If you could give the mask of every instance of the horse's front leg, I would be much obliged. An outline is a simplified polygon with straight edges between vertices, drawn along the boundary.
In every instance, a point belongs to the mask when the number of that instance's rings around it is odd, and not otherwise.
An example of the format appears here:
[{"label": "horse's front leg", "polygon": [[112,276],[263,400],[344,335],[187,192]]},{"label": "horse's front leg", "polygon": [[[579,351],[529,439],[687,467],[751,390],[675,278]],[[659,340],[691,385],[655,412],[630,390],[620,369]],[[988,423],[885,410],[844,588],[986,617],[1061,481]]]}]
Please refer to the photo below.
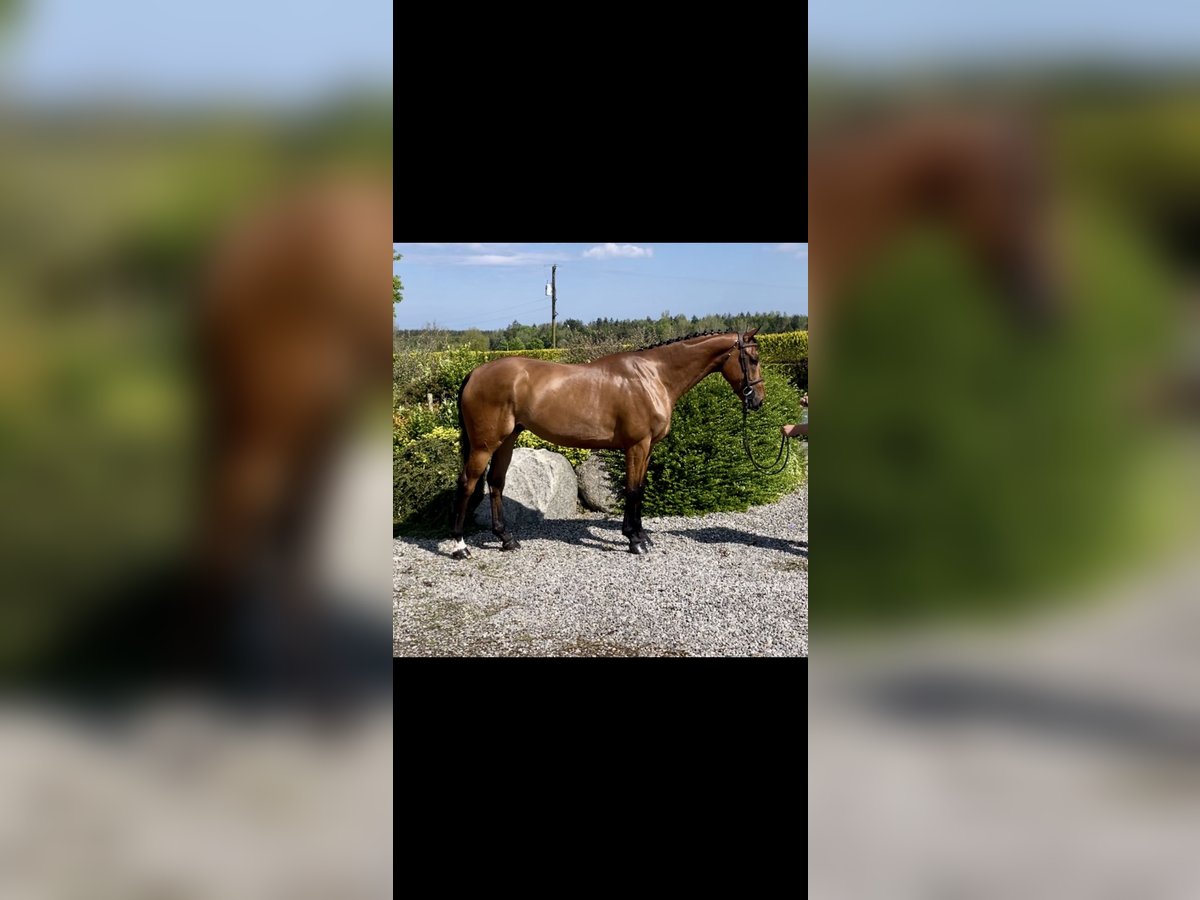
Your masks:
[{"label": "horse's front leg", "polygon": [[626,450],[626,501],[622,532],[630,542],[630,552],[637,554],[646,554],[652,545],[642,529],[642,505],[651,441],[648,439]]}]

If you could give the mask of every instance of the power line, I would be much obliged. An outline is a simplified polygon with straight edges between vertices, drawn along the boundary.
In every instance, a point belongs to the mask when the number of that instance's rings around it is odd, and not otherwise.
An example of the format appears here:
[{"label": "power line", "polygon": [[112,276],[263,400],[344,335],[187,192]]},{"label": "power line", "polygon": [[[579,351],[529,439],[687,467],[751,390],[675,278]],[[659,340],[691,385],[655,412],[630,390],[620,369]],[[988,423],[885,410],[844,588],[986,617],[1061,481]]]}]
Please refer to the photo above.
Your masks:
[{"label": "power line", "polygon": [[[543,306],[543,301],[538,300],[500,309],[485,311],[489,321],[508,313],[530,311]],[[441,325],[472,324],[480,320],[480,316],[457,317],[438,323]]]},{"label": "power line", "polygon": [[764,283],[756,283],[706,278],[691,276],[674,276],[661,274],[632,272],[620,270],[596,269],[590,270],[598,273],[623,275],[636,277],[692,281],[739,286],[756,287],[795,290],[801,290],[802,286],[794,285],[783,285]]}]

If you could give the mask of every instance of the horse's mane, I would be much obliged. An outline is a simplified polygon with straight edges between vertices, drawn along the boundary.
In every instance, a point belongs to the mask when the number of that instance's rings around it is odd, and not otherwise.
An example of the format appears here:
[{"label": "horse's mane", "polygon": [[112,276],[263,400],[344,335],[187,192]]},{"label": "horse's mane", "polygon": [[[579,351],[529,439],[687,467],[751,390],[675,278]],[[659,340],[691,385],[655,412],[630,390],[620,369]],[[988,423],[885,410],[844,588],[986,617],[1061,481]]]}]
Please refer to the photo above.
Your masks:
[{"label": "horse's mane", "polygon": [[731,329],[720,331],[710,331],[698,332],[648,345],[637,349],[632,352],[639,352],[652,349],[696,338],[731,333],[737,333],[737,329]]}]

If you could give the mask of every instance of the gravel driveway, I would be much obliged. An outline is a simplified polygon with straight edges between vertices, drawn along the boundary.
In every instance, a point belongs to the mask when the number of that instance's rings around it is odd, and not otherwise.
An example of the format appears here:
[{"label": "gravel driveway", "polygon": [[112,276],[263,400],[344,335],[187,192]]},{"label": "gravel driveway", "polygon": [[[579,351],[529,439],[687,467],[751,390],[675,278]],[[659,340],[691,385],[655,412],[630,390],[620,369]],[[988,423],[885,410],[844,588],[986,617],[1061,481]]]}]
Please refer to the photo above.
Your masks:
[{"label": "gravel driveway", "polygon": [[808,656],[807,577],[808,556],[807,485],[794,494],[744,513],[718,513],[696,518],[673,517],[647,518],[643,521],[656,546],[644,557],[628,553],[619,518],[584,512],[576,519],[548,521],[516,531],[521,550],[505,554],[489,530],[467,538],[473,559],[458,562],[449,557],[450,540],[404,538],[394,541],[393,651],[395,656]]}]

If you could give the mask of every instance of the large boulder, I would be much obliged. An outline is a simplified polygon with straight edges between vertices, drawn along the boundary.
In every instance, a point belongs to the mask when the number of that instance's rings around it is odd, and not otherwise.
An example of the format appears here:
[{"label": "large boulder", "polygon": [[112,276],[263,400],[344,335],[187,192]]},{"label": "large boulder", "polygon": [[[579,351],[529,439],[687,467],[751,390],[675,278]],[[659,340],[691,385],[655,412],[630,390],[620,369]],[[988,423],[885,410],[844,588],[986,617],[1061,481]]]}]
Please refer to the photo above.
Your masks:
[{"label": "large boulder", "polygon": [[618,496],[614,491],[612,483],[600,454],[593,451],[576,470],[580,502],[588,509],[609,514],[616,512],[618,505]]},{"label": "large boulder", "polygon": [[[507,526],[514,527],[544,519],[558,519],[573,518],[577,512],[577,482],[572,464],[561,454],[545,449],[516,448],[513,453],[503,493],[504,514]],[[485,497],[475,513],[475,520],[479,525],[490,528],[492,524],[490,490],[485,488]]]}]

